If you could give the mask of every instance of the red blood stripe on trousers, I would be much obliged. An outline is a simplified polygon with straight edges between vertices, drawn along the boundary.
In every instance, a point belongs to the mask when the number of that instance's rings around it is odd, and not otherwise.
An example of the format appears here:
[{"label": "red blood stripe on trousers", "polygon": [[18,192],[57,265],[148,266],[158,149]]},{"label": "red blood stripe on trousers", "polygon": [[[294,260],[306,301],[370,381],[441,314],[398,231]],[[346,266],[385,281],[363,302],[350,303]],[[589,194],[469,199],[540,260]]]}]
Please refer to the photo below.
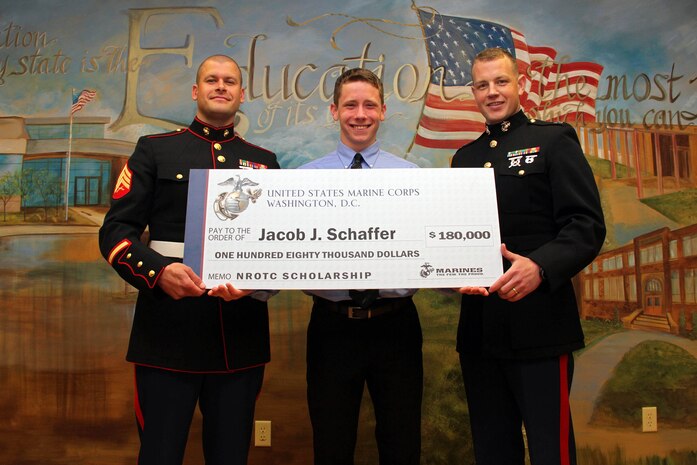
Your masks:
[{"label": "red blood stripe on trousers", "polygon": [[561,465],[570,465],[569,446],[570,409],[569,400],[568,371],[568,360],[569,354],[560,356],[559,363],[559,377],[560,399],[559,411],[560,413],[560,461]]}]

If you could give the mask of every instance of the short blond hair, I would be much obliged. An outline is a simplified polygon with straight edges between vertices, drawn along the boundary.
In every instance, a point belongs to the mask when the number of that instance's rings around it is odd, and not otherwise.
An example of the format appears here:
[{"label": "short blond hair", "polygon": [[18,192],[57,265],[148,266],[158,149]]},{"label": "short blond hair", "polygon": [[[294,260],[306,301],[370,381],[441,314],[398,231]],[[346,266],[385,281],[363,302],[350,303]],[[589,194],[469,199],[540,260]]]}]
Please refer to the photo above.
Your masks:
[{"label": "short blond hair", "polygon": [[486,62],[495,60],[500,59],[504,59],[508,60],[511,64],[516,78],[519,74],[518,69],[517,62],[514,56],[506,50],[498,47],[493,48],[488,48],[483,50],[476,55],[472,65],[472,69],[477,62]]}]

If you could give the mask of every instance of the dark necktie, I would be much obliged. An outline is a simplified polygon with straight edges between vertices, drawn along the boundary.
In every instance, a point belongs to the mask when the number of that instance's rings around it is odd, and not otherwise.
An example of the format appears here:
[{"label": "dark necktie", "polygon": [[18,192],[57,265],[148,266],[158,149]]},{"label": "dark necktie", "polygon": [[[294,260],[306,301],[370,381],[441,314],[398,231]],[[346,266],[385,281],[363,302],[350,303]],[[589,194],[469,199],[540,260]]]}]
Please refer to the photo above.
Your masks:
[{"label": "dark necktie", "polygon": [[350,169],[362,169],[362,165],[363,159],[362,155],[360,153],[356,153],[354,157],[350,166]]},{"label": "dark necktie", "polygon": [[[353,303],[363,308],[369,307],[379,296],[379,290],[375,289],[370,289],[366,290],[350,290],[348,295],[352,298]],[[349,168],[352,169],[362,169],[363,156],[359,153],[356,153]]]}]

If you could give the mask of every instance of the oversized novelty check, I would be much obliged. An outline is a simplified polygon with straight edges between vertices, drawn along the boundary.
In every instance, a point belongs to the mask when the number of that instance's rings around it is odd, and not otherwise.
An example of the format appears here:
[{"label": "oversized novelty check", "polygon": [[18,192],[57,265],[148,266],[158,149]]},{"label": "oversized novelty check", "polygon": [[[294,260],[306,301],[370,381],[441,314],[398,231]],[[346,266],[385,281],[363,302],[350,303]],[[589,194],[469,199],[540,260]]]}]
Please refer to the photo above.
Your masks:
[{"label": "oversized novelty check", "polygon": [[184,260],[203,280],[208,287],[228,282],[240,289],[326,289],[429,288],[491,285],[502,273],[500,238],[493,170],[484,168],[467,169],[261,170],[192,170],[190,176]]}]

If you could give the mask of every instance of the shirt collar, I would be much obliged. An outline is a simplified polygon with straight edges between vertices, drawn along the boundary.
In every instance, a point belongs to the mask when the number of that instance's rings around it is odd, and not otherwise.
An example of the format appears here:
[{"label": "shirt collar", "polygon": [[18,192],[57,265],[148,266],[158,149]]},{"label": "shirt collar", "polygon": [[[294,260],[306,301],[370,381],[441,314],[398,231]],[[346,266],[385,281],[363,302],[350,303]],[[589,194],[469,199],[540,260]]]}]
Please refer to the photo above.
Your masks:
[{"label": "shirt collar", "polygon": [[522,109],[500,122],[486,125],[486,133],[493,137],[500,137],[501,135],[511,131],[516,128],[525,124],[528,120]]},{"label": "shirt collar", "polygon": [[200,137],[209,141],[225,141],[235,137],[234,125],[219,128],[205,123],[196,117],[189,127],[191,131]]},{"label": "shirt collar", "polygon": [[[337,149],[337,154],[341,163],[344,168],[349,168],[352,162],[354,157],[357,152],[339,141]],[[377,160],[380,149],[380,144],[378,140],[374,143],[360,152],[366,164],[371,168],[373,168]]]}]

